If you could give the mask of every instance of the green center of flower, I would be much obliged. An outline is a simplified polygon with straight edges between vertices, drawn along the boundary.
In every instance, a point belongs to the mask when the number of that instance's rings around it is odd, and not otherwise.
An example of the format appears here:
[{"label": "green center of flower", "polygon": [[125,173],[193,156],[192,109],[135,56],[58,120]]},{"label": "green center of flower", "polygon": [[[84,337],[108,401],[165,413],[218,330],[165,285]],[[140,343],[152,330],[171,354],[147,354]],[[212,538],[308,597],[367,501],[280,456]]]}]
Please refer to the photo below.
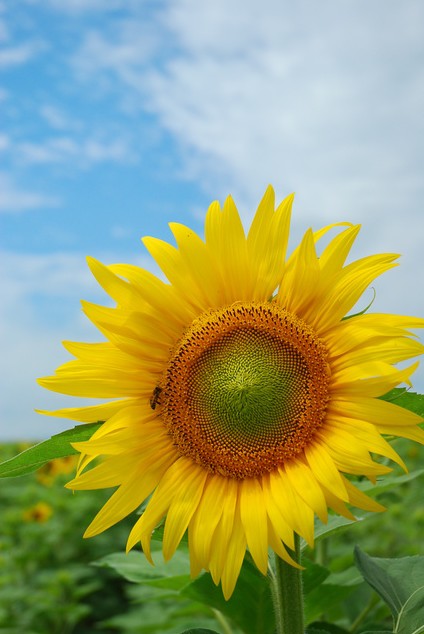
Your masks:
[{"label": "green center of flower", "polygon": [[192,413],[195,419],[206,420],[225,437],[244,442],[251,440],[255,441],[258,437],[270,439],[284,430],[288,433],[293,425],[295,411],[299,412],[302,405],[298,397],[305,388],[308,377],[307,370],[301,356],[293,346],[284,344],[263,332],[250,328],[238,328],[222,336],[220,340],[216,341],[197,359],[192,368],[189,395]]},{"label": "green center of flower", "polygon": [[206,313],[196,320],[180,341],[170,361],[162,391],[164,421],[179,451],[210,470],[226,476],[241,478],[256,476],[271,470],[300,452],[324,420],[328,398],[329,373],[325,347],[310,327],[293,315],[271,303],[233,305],[221,310]]}]

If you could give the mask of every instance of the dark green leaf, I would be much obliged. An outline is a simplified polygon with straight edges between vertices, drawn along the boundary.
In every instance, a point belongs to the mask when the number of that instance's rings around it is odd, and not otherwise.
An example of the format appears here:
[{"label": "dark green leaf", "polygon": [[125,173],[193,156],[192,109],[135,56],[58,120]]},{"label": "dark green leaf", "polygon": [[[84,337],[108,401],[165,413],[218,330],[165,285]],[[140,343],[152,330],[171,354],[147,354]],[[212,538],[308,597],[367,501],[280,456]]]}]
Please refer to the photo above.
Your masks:
[{"label": "dark green leaf", "polygon": [[203,574],[183,589],[182,594],[198,602],[202,603],[218,610],[226,617],[232,620],[241,630],[247,634],[254,632],[261,632],[261,634],[272,634],[274,630],[274,615],[271,595],[267,578],[260,573],[255,566],[246,559],[243,565],[233,594],[228,601],[224,599],[221,588],[215,586],[209,574]]},{"label": "dark green leaf", "polygon": [[12,458],[0,464],[0,478],[13,477],[25,475],[36,470],[51,460],[68,456],[78,453],[71,445],[72,442],[81,442],[89,439],[96,430],[100,427],[102,422],[80,425],[53,436],[49,439],[33,446]]},{"label": "dark green leaf", "polygon": [[126,554],[122,552],[110,554],[96,562],[92,565],[111,568],[127,580],[136,583],[170,590],[177,591],[186,586],[190,581],[189,568],[189,561],[187,553],[177,550],[172,559],[168,562],[164,562],[163,558],[158,546],[152,549],[152,555],[155,562],[154,567],[150,564],[142,553],[133,551]]},{"label": "dark green leaf", "polygon": [[424,557],[417,556],[392,559],[370,557],[355,547],[355,558],[356,564],[367,583],[373,588],[388,605],[392,613],[395,622],[394,631],[398,634],[424,634],[423,616],[424,612]]},{"label": "dark green leaf", "polygon": [[327,583],[323,583],[317,588],[308,594],[305,598],[305,618],[307,625],[319,618],[325,612],[334,606],[339,604],[343,601],[355,590],[355,586],[339,586]]},{"label": "dark green leaf", "polygon": [[380,398],[386,400],[415,413],[424,418],[424,395],[408,391],[408,390],[400,388],[395,388]]},{"label": "dark green leaf", "polygon": [[305,568],[302,574],[303,582],[303,591],[306,596],[310,592],[311,592],[325,581],[330,574],[330,571],[324,567],[308,560],[306,558],[302,560],[302,564]]},{"label": "dark green leaf", "polygon": [[306,634],[316,634],[319,632],[323,632],[326,634],[349,634],[348,630],[345,629],[333,624],[319,621],[320,622],[315,622],[310,625],[306,630]]},{"label": "dark green leaf", "polygon": [[185,631],[180,634],[219,634],[214,630],[207,629],[201,628],[193,628],[195,629],[183,630]]}]

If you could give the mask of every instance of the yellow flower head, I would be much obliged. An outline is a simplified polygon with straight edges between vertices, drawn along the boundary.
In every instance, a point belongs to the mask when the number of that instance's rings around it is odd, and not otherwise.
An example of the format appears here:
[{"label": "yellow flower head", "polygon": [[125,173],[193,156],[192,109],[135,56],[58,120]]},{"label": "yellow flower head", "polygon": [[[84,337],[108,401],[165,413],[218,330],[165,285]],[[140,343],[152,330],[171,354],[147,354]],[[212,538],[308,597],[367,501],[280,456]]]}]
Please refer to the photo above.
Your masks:
[{"label": "yellow flower head", "polygon": [[73,455],[52,460],[46,463],[39,469],[38,469],[36,474],[37,480],[46,486],[51,486],[58,476],[67,475],[74,471],[77,463],[77,456]]},{"label": "yellow flower head", "polygon": [[47,522],[50,518],[53,512],[51,506],[44,502],[38,502],[33,506],[24,511],[22,515],[25,522],[30,522],[43,523]]},{"label": "yellow flower head", "polygon": [[[168,283],[135,266],[120,264],[105,266],[91,258],[88,265],[103,288],[116,302],[115,309],[84,303],[84,312],[106,337],[106,343],[64,343],[75,359],[59,368],[56,375],[39,381],[47,389],[75,396],[120,399],[90,407],[59,410],[50,414],[86,422],[105,421],[90,440],[73,445],[82,453],[77,477],[66,486],[73,489],[118,488],[85,531],[85,536],[97,535],[135,510],[151,495],[147,507],[135,524],[128,539],[128,550],[140,541],[148,560],[152,531],[165,518],[162,553],[168,561],[187,530],[193,576],[206,568],[227,598],[232,594],[247,547],[260,572],[267,572],[269,546],[283,559],[292,562],[286,548],[293,548],[295,532],[313,545],[315,513],[325,523],[329,507],[346,517],[353,517],[345,504],[376,511],[383,508],[356,488],[344,474],[364,475],[372,479],[391,470],[375,461],[371,454],[383,455],[403,465],[402,460],[381,435],[388,434],[424,441],[420,417],[378,397],[409,379],[417,364],[398,370],[393,365],[423,353],[423,347],[408,330],[424,326],[423,319],[385,314],[362,314],[344,319],[374,278],[394,266],[395,254],[374,255],[344,264],[360,228],[345,222],[306,232],[299,246],[286,258],[292,195],[275,208],[273,189],[268,187],[246,236],[233,200],[229,196],[222,210],[216,201],[208,208],[204,241],[189,228],[172,222],[177,248],[153,237],[142,240],[168,279]],[[339,232],[317,256],[316,244],[333,227]],[[100,456],[101,462],[87,471],[87,465]]]}]

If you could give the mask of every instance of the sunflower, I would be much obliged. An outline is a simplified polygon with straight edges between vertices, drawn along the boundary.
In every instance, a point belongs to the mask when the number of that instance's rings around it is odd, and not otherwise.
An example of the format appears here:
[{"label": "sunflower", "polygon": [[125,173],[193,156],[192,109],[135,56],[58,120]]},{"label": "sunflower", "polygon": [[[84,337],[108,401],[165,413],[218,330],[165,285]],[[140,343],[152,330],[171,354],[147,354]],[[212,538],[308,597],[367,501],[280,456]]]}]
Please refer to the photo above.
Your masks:
[{"label": "sunflower", "polygon": [[[267,573],[269,546],[285,561],[297,565],[290,555],[296,533],[313,546],[315,515],[326,523],[329,509],[354,520],[346,504],[375,512],[384,508],[359,490],[346,475],[365,476],[373,481],[391,469],[375,460],[375,453],[406,466],[382,434],[424,441],[420,417],[380,397],[399,384],[408,383],[417,363],[399,370],[393,365],[421,354],[424,348],[409,331],[424,326],[424,319],[386,314],[357,314],[346,317],[375,277],[395,266],[396,254],[373,255],[345,264],[360,227],[347,223],[333,224],[315,232],[309,229],[296,249],[286,258],[293,195],[288,197],[275,209],[274,190],[268,187],[246,236],[233,199],[228,197],[222,209],[215,201],[206,214],[204,241],[187,226],[170,223],[177,247],[149,236],[142,241],[167,278],[167,282],[136,266],[122,264],[104,265],[90,257],[87,261],[95,278],[116,303],[114,309],[83,302],[84,312],[107,339],[102,343],[63,343],[75,359],[61,366],[54,376],[39,380],[42,386],[67,395],[115,400],[95,406],[63,409],[46,413],[84,422],[105,421],[88,441],[73,444],[81,454],[77,475],[67,486],[74,490],[118,487],[84,533],[91,537],[109,528],[149,500],[128,537],[128,550],[139,542],[151,562],[151,533],[164,519],[163,556],[169,561],[187,531],[192,575],[207,569],[228,599],[233,592],[247,548],[260,572]],[[337,233],[317,255],[316,245],[331,228]]]}]

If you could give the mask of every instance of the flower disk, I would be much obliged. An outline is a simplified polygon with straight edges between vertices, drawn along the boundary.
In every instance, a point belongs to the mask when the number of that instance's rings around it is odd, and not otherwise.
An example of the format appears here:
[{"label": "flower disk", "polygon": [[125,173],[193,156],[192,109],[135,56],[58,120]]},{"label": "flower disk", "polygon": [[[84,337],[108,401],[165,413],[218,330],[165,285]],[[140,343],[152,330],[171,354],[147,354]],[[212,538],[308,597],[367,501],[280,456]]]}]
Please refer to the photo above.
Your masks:
[{"label": "flower disk", "polygon": [[[105,337],[105,342],[93,344],[64,342],[74,359],[40,382],[44,387],[68,395],[106,399],[105,403],[44,413],[84,422],[104,421],[88,441],[73,444],[81,454],[76,476],[67,486],[74,490],[116,487],[115,491],[88,527],[84,536],[97,535],[148,502],[129,535],[127,549],[140,543],[149,561],[152,531],[164,520],[163,556],[170,559],[187,531],[192,575],[207,569],[227,599],[233,592],[247,548],[260,572],[267,574],[269,547],[290,564],[295,532],[313,546],[315,516],[326,523],[329,509],[354,520],[347,504],[374,512],[384,509],[352,483],[350,476],[364,476],[373,481],[391,469],[377,460],[380,455],[405,466],[384,435],[397,436],[424,442],[419,416],[379,397],[402,383],[408,384],[417,362],[398,370],[397,365],[423,353],[423,347],[410,330],[424,327],[424,319],[387,314],[349,313],[375,278],[395,265],[396,254],[373,255],[345,264],[360,227],[345,222],[306,232],[298,247],[286,258],[292,195],[275,208],[274,192],[269,186],[246,235],[231,197],[222,208],[214,202],[206,214],[204,241],[186,226],[170,223],[178,247],[150,237],[143,242],[167,278],[166,283],[139,267],[121,264],[105,266],[89,258],[91,272],[117,305],[112,309],[84,302],[84,311]],[[331,229],[335,235],[317,252],[321,240]]]},{"label": "flower disk", "polygon": [[213,473],[236,478],[255,477],[275,469],[286,460],[299,454],[312,437],[314,432],[323,422],[329,397],[329,372],[325,348],[306,324],[277,305],[270,302],[261,304],[240,304],[203,315],[191,325],[180,342],[169,363],[163,390],[164,396],[163,419],[179,451]]}]

